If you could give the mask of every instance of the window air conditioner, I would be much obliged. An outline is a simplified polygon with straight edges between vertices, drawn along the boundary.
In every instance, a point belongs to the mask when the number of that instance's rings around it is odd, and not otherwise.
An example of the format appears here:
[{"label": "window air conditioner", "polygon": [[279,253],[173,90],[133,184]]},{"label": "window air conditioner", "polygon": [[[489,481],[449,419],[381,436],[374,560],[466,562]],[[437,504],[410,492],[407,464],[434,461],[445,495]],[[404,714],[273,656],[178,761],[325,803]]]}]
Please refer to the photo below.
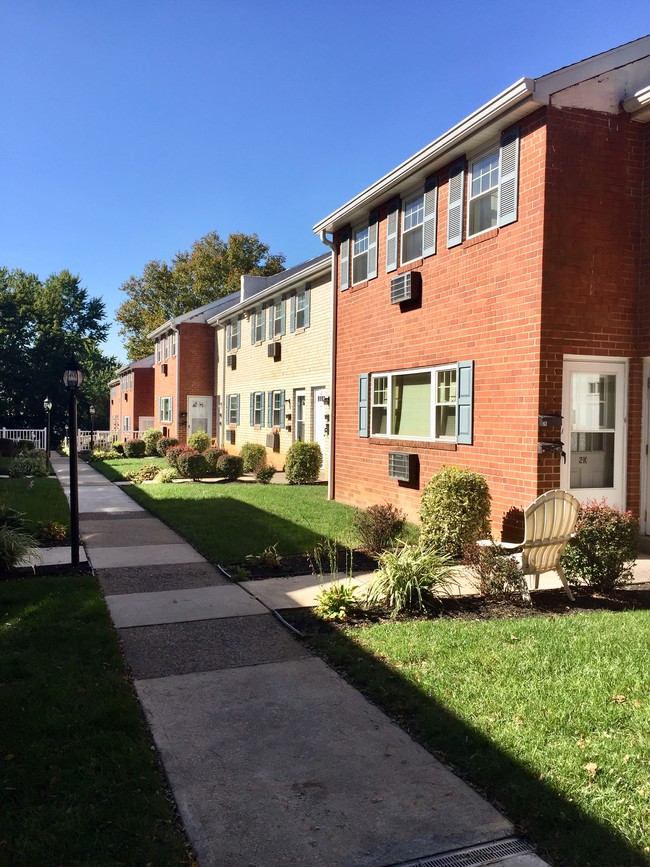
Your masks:
[{"label": "window air conditioner", "polygon": [[400,452],[388,452],[388,476],[399,481],[407,482],[411,482],[411,469],[412,459],[416,455]]},{"label": "window air conditioner", "polygon": [[237,360],[237,356],[234,354],[232,354],[227,356],[226,363],[227,363],[227,367],[232,369],[233,370],[237,369],[236,368]]},{"label": "window air conditioner", "polygon": [[281,358],[281,342],[273,342],[268,345],[267,349],[268,357],[278,360]]},{"label": "window air conditioner", "polygon": [[161,366],[161,371],[163,375],[167,376],[168,372],[168,365],[167,363],[163,363]]},{"label": "window air conditioner", "polygon": [[391,279],[390,286],[390,304],[396,304],[407,301],[414,300],[417,294],[417,279],[419,276],[419,272],[406,272]]}]

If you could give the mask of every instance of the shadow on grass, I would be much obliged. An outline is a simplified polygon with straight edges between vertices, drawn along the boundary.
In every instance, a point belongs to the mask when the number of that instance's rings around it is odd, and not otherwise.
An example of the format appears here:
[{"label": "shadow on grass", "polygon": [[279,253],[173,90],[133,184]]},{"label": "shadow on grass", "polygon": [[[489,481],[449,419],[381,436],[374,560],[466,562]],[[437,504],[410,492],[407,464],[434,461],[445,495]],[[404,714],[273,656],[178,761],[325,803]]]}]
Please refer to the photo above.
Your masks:
[{"label": "shadow on grass", "polygon": [[[596,820],[466,722],[435,700],[424,694],[406,679],[332,626],[319,622],[317,633],[305,635],[310,646],[404,729],[463,778],[476,787],[515,824],[518,834],[531,840],[542,858],[560,867],[640,867],[650,864],[650,858],[612,828]],[[295,618],[295,611],[283,611],[283,615],[307,634],[310,625]]]}]

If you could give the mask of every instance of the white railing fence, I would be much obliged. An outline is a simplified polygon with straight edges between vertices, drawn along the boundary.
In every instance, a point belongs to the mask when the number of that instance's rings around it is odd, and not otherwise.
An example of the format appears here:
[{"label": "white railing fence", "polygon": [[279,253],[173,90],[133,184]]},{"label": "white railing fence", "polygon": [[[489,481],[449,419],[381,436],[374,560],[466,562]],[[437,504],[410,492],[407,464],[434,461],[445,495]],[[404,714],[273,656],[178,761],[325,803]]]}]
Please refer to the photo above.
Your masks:
[{"label": "white railing fence", "polygon": [[36,448],[45,450],[47,435],[46,428],[40,429],[9,429],[4,427],[0,429],[0,437],[11,440],[17,443],[21,440],[30,440],[34,442]]},{"label": "white railing fence", "polygon": [[[140,439],[142,432],[138,431],[131,431],[126,433],[104,430],[96,430],[91,432],[90,430],[79,430],[77,436],[77,446],[78,450],[90,450],[91,434],[94,447],[110,448],[116,443],[121,443],[126,439]],[[67,446],[67,437],[65,442]]]}]

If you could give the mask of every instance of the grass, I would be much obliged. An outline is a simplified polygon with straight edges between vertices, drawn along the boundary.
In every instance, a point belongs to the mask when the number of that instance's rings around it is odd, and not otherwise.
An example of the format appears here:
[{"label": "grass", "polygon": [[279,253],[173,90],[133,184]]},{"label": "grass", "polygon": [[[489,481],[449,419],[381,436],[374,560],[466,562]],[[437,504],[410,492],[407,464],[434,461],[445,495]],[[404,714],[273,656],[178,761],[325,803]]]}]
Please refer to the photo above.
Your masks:
[{"label": "grass", "polygon": [[0,781],[3,799],[0,865],[153,864],[180,865],[189,863],[185,840],[165,791],[151,742],[128,678],[104,602],[93,579],[68,577],[4,581],[0,585],[0,679],[2,690]]},{"label": "grass", "polygon": [[26,514],[28,520],[34,524],[41,522],[56,521],[69,528],[70,521],[69,506],[65,495],[56,477],[31,478],[0,479],[0,502],[8,506]]},{"label": "grass", "polygon": [[164,469],[170,466],[163,457],[148,457],[146,458],[130,458],[116,459],[105,461],[93,461],[91,466],[111,481],[121,481],[126,480],[126,474],[130,472],[134,472],[146,465],[154,465]]},{"label": "grass", "polygon": [[311,644],[374,700],[484,792],[533,840],[542,856],[558,864],[579,867],[622,867],[649,863],[648,831],[650,820],[650,670],[647,664],[650,612],[640,611],[482,622],[415,621],[342,629],[330,634],[312,636]]}]

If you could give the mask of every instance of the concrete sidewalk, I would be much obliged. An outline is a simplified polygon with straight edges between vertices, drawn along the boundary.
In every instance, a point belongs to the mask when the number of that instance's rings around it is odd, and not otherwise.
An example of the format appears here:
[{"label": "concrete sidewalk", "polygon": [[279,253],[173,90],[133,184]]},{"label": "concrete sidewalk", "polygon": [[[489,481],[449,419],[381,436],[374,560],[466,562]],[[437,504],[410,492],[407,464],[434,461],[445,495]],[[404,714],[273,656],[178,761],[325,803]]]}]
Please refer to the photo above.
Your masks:
[{"label": "concrete sidewalk", "polygon": [[[454,853],[455,863],[532,867],[543,864],[515,834],[511,823],[417,744],[282,627],[266,606],[243,587],[231,584],[187,544],[85,464],[80,464],[80,525],[88,553],[103,590],[172,789],[200,867],[384,867],[425,862],[433,867],[443,853]],[[65,484],[67,462],[53,456],[53,466]]]}]

